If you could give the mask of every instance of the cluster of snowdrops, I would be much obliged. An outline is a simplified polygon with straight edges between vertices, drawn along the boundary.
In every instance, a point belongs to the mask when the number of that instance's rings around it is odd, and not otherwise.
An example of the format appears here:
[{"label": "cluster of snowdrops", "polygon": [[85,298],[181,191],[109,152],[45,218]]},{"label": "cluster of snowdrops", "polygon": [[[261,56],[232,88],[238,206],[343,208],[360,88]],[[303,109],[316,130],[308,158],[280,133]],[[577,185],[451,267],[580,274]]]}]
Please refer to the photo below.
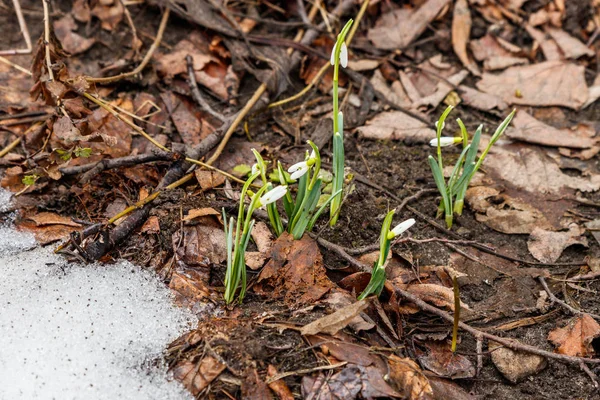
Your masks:
[{"label": "cluster of snowdrops", "polygon": [[[306,152],[304,159],[285,170],[279,161],[275,164],[273,173],[267,175],[267,164],[257,151],[253,150],[256,160],[251,172],[241,191],[237,220],[231,217],[228,223],[223,209],[227,250],[227,265],[224,296],[227,303],[233,302],[236,296],[241,303],[246,293],[246,275],[245,252],[250,240],[254,222],[252,217],[255,210],[265,206],[272,230],[279,237],[285,230],[296,239],[300,239],[306,231],[311,231],[319,217],[329,207],[329,225],[335,225],[341,208],[344,182],[343,112],[339,111],[338,94],[339,65],[345,68],[348,62],[348,52],[345,42],[345,38],[352,24],[350,19],[339,34],[331,55],[331,63],[334,69],[333,80],[333,164],[331,185],[324,185],[325,175],[321,169],[321,159],[319,149],[313,142],[309,141],[310,150]],[[514,116],[515,110],[499,125],[479,158],[478,152],[483,128],[480,124],[469,143],[469,135],[462,120],[456,119],[461,131],[461,136],[451,137],[442,136],[446,120],[453,107],[449,106],[436,123],[436,137],[431,140],[430,145],[437,148],[437,158],[429,156],[428,161],[441,198],[438,210],[438,217],[444,214],[447,227],[451,228],[454,214],[461,215],[466,191],[471,180],[482,164],[491,147],[501,136]],[[380,254],[373,267],[370,282],[359,296],[359,300],[371,295],[380,295],[385,282],[385,265],[393,239],[405,232],[416,222],[412,218],[392,227],[394,210],[388,212],[383,222],[380,237]],[[444,166],[441,147],[462,144],[463,149],[448,178],[444,177]],[[286,218],[281,217],[277,204],[281,199]],[[296,191],[291,191],[291,185],[296,185]],[[324,188],[331,193],[324,195]],[[260,177],[262,185],[256,183]]]}]

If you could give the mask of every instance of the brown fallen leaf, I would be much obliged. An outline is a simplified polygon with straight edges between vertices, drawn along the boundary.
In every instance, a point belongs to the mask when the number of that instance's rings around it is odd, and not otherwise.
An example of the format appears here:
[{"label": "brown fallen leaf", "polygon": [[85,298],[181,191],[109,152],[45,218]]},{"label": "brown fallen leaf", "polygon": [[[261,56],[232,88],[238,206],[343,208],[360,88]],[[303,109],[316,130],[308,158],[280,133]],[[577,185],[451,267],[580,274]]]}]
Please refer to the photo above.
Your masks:
[{"label": "brown fallen leaf", "polygon": [[[334,310],[338,310],[345,307],[349,306],[355,302],[356,298],[348,292],[342,291],[333,291],[326,299],[322,301],[327,304]],[[367,322],[362,316],[358,315],[352,319],[348,322],[347,326],[355,332],[358,332],[362,330],[368,330],[372,329],[375,325],[371,322]]]},{"label": "brown fallen leaf", "polygon": [[560,232],[553,232],[538,228],[534,229],[531,233],[527,243],[528,248],[533,257],[539,261],[547,263],[552,263],[556,261],[567,247],[574,245],[581,245],[588,248],[588,241],[583,235],[586,229],[573,224],[568,231]]},{"label": "brown fallen leaf", "polygon": [[78,28],[76,22],[71,14],[67,14],[62,18],[53,22],[54,31],[64,50],[73,55],[82,53],[86,51],[95,44],[96,40],[93,38],[85,38],[75,32]]},{"label": "brown fallen leaf", "polygon": [[205,356],[197,363],[185,360],[176,365],[172,370],[173,377],[182,383],[193,396],[197,396],[216,378],[225,370],[226,366],[220,362],[215,358],[211,356]]},{"label": "brown fallen leaf", "polygon": [[508,104],[499,97],[491,94],[485,93],[464,85],[460,85],[459,88],[461,97],[464,104],[480,110],[489,111],[495,109],[502,111],[506,110],[508,108]]},{"label": "brown fallen leaf", "polygon": [[466,70],[462,70],[450,76],[444,80],[439,80],[433,93],[427,96],[422,97],[413,104],[413,109],[417,109],[427,107],[435,108],[453,91],[455,87],[461,84],[462,82],[470,73]]},{"label": "brown fallen leaf", "polygon": [[338,360],[343,361],[362,366],[368,366],[377,365],[379,360],[377,355],[372,354],[368,348],[358,343],[349,335],[340,332],[335,337],[323,334],[319,334],[312,336],[306,336],[307,341],[312,345],[318,345],[325,354],[330,354]]},{"label": "brown fallen leaf", "polygon": [[470,58],[467,52],[467,47],[470,37],[472,22],[469,6],[467,0],[457,0],[454,5],[452,25],[452,45],[455,53],[464,66],[474,75],[478,76],[481,74],[477,66]]},{"label": "brown fallen leaf", "polygon": [[217,221],[216,223],[191,226],[183,226],[183,234],[180,229],[173,235],[172,240],[173,246],[177,259],[189,266],[207,266],[211,264],[219,264],[226,260],[227,255],[226,246],[226,241],[223,229]]},{"label": "brown fallen leaf", "polygon": [[500,179],[518,189],[533,193],[553,194],[557,195],[569,189],[585,192],[600,190],[600,175],[596,174],[589,176],[571,176],[562,172],[559,165],[551,159],[539,148],[514,144],[503,144],[497,143],[492,149],[485,160],[485,169],[487,174],[496,180]]},{"label": "brown fallen leaf", "polygon": [[427,369],[435,373],[437,376],[454,379],[460,379],[471,378],[475,376],[475,368],[471,362],[466,357],[451,351],[451,345],[444,341],[439,341],[430,340],[420,343],[427,349],[424,351],[418,349],[417,356],[422,366]]},{"label": "brown fallen leaf", "polygon": [[417,364],[412,360],[408,358],[401,358],[392,354],[388,359],[389,371],[389,376],[390,380],[399,391],[403,392],[406,399],[417,400],[430,398],[433,394],[433,390],[427,378]]},{"label": "brown fallen leaf", "polygon": [[159,220],[157,216],[150,216],[139,230],[143,233],[150,233],[155,234],[160,233],[160,225]]},{"label": "brown fallen leaf", "polygon": [[595,352],[591,342],[600,336],[600,325],[589,315],[584,313],[573,318],[565,327],[553,329],[549,334],[548,339],[557,347],[556,351],[561,354],[576,357],[586,357],[594,355]]},{"label": "brown fallen leaf", "polygon": [[59,225],[63,225],[80,228],[81,224],[74,222],[71,218],[59,215],[55,213],[49,212],[41,212],[36,214],[28,216],[27,219],[35,222],[36,226]]},{"label": "brown fallen leaf", "polygon": [[378,49],[387,50],[403,49],[424,32],[427,26],[440,12],[444,7],[450,3],[450,0],[427,0],[417,9],[400,8],[382,15],[377,21],[375,26],[369,30],[367,36],[371,42],[373,42]]},{"label": "brown fallen leaf", "polygon": [[208,190],[217,187],[221,185],[226,181],[225,176],[219,173],[213,171],[197,169],[194,172],[197,180],[202,190]]},{"label": "brown fallen leaf", "polygon": [[418,143],[425,143],[430,141],[435,135],[435,131],[424,123],[400,111],[390,111],[381,113],[365,123],[367,124],[357,128],[360,137],[368,139],[381,140],[405,140]]},{"label": "brown fallen leaf", "polygon": [[525,28],[528,33],[539,45],[547,61],[558,61],[562,59],[562,54],[558,46],[554,40],[541,31],[535,28],[529,24],[525,24]]},{"label": "brown fallen leaf", "polygon": [[504,69],[514,65],[526,64],[530,61],[526,58],[519,56],[521,48],[514,48],[504,45],[500,41],[500,39],[493,35],[488,33],[480,39],[472,40],[469,44],[474,57],[478,61],[483,62],[485,70],[493,70]]},{"label": "brown fallen leaf", "polygon": [[294,240],[291,235],[284,233],[274,243],[268,255],[270,259],[261,272],[253,289],[257,293],[274,298],[283,298],[285,303],[294,305],[305,304],[312,304],[321,298],[335,286],[327,276],[323,263],[323,259],[317,243],[306,234],[301,240]]},{"label": "brown fallen leaf", "polygon": [[586,129],[558,129],[543,123],[522,110],[520,110],[513,119],[511,126],[506,132],[506,135],[512,139],[518,140],[530,143],[556,147],[565,147],[570,148],[585,149],[593,147],[598,142],[594,139],[595,131]]},{"label": "brown fallen leaf", "polygon": [[105,0],[96,2],[94,7],[91,11],[92,15],[93,15],[100,19],[102,28],[109,31],[113,31],[121,21],[123,17],[124,9],[123,3],[119,0]]},{"label": "brown fallen leaf", "polygon": [[187,307],[197,312],[206,304],[206,300],[210,295],[211,292],[209,288],[210,270],[204,267],[188,267],[184,265],[178,265],[176,269],[172,274],[169,287],[175,294],[175,303],[183,307]]},{"label": "brown fallen leaf", "polygon": [[465,198],[470,207],[477,212],[476,217],[477,221],[484,223],[489,227],[502,233],[515,234],[527,234],[532,232],[535,228],[550,229],[553,227],[544,214],[536,208],[524,202],[506,195],[503,195],[500,203],[497,202],[500,192],[496,189],[484,186],[477,186],[468,189]]},{"label": "brown fallen leaf", "polygon": [[314,335],[320,333],[335,335],[339,331],[344,328],[364,310],[368,307],[368,301],[363,299],[340,309],[330,314],[320,318],[302,327],[300,331],[301,335]]},{"label": "brown fallen leaf", "polygon": [[196,146],[208,135],[208,131],[202,136],[202,124],[198,117],[194,114],[192,103],[169,91],[161,94],[161,98],[173,122],[177,131],[181,137],[184,144],[191,146]]},{"label": "brown fallen leaf", "polygon": [[[422,300],[440,307],[444,307],[454,312],[454,295],[453,288],[441,286],[437,284],[420,283],[418,284],[405,285],[399,284],[397,286],[417,296]],[[461,301],[461,309],[468,310],[471,308],[467,304]]]},{"label": "brown fallen leaf", "polygon": [[[277,395],[280,400],[293,400],[294,398],[293,394],[283,379],[279,379],[268,383],[269,388]],[[277,368],[269,363],[267,370],[267,377],[272,378],[278,374]]]},{"label": "brown fallen leaf", "polygon": [[596,53],[576,38],[570,35],[562,29],[549,28],[545,31],[551,36],[567,59],[576,59],[585,55],[586,56],[591,57]]},{"label": "brown fallen leaf", "polygon": [[584,105],[588,97],[588,91],[584,75],[584,67],[567,62],[555,61],[548,61],[532,65],[512,67],[496,75],[488,73],[484,73],[481,80],[477,83],[477,88],[484,92],[497,95],[510,104],[516,104],[538,106],[562,106],[577,109]]},{"label": "brown fallen leaf", "polygon": [[209,216],[216,216],[220,217],[221,215],[218,211],[213,208],[209,207],[205,207],[205,208],[196,209],[192,209],[188,211],[188,214],[181,220],[184,221],[190,221],[199,218]]},{"label": "brown fallen leaf", "polygon": [[267,385],[259,375],[257,370],[253,368],[251,372],[247,373],[246,377],[242,383],[241,390],[241,395],[243,399],[254,400],[272,400],[273,396]]},{"label": "brown fallen leaf", "polygon": [[390,88],[387,84],[386,80],[378,68],[374,73],[370,81],[374,89],[382,94],[385,98],[387,100],[400,107],[412,108],[412,102],[405,91],[400,81],[394,81]]},{"label": "brown fallen leaf", "polygon": [[472,395],[462,388],[456,384],[445,379],[443,379],[433,376],[427,376],[429,380],[431,386],[433,390],[433,400],[445,400],[449,399],[456,400],[475,400],[478,398]]}]

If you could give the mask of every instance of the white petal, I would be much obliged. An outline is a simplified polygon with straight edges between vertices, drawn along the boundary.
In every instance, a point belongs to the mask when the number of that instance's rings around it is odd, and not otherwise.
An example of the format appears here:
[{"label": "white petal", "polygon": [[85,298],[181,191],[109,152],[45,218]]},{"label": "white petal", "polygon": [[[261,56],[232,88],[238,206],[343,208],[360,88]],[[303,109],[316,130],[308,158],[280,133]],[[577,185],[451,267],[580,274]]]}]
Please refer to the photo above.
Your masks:
[{"label": "white petal", "polygon": [[394,234],[394,237],[400,235],[414,225],[416,221],[414,221],[416,220],[411,218],[399,224],[390,231]]},{"label": "white petal", "polygon": [[[436,130],[438,127],[439,121],[436,121],[435,124]],[[445,127],[445,121],[442,125],[441,129],[443,130]]]},{"label": "white petal", "polygon": [[288,172],[291,174],[296,172],[307,167],[307,163],[306,161],[302,161],[295,164],[294,164],[288,168]]},{"label": "white petal", "polygon": [[[449,137],[441,137],[440,140],[440,145],[441,147],[445,147],[450,146],[456,143],[458,143],[463,140],[461,138]],[[435,138],[430,141],[430,146],[432,147],[436,147],[438,146],[438,142],[437,138]]]},{"label": "white petal", "polygon": [[330,58],[330,62],[332,66],[333,65],[335,64],[335,56],[337,44],[337,41],[334,45]]},{"label": "white petal", "polygon": [[345,43],[342,43],[342,45],[340,53],[340,63],[343,68],[346,68],[348,64],[348,52],[347,47]]},{"label": "white petal", "polygon": [[290,178],[293,180],[295,180],[301,177],[306,174],[309,169],[308,165],[305,165],[305,166],[301,168],[296,170],[292,173],[291,172]]},{"label": "white petal", "polygon": [[276,201],[283,197],[286,194],[287,190],[287,186],[278,186],[268,192],[261,197],[260,200],[261,205],[267,205]]},{"label": "white petal", "polygon": [[258,166],[257,164],[253,164],[251,171],[251,173],[252,175],[256,173],[257,171],[258,173]]}]

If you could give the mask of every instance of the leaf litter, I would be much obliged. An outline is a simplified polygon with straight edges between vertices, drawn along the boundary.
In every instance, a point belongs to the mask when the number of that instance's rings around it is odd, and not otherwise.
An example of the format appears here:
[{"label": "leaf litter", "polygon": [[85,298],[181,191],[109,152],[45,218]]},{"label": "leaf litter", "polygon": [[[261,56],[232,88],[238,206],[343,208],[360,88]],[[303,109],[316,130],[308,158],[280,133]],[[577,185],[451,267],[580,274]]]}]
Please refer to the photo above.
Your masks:
[{"label": "leaf litter", "polygon": [[[595,197],[597,172],[584,162],[597,154],[594,125],[568,110],[555,120],[541,116],[539,107],[556,106],[594,111],[598,79],[593,80],[594,27],[574,27],[561,0],[542,6],[524,1],[491,2],[425,0],[400,5],[382,2],[370,5],[371,20],[358,29],[356,47],[350,46],[352,69],[363,76],[341,75],[346,115],[364,103],[364,124],[350,125],[348,136],[357,131],[360,140],[347,144],[349,168],[402,198],[430,181],[417,162],[430,152],[424,145],[435,135],[433,122],[440,104],[466,105],[476,118],[461,114],[471,132],[479,121],[494,118],[514,105],[523,105],[503,143],[493,149],[468,196],[469,211],[458,220],[457,233],[488,242],[495,250],[548,262],[572,259],[588,234],[581,226],[595,216],[589,209],[578,209],[573,196]],[[363,289],[369,274],[349,266],[308,236],[296,243],[283,236],[274,240],[263,222],[258,222],[248,257],[250,288],[248,303],[227,310],[220,303],[225,254],[221,207],[230,208],[238,187],[221,174],[197,168],[185,190],[163,196],[148,218],[110,257],[128,257],[157,270],[175,295],[175,302],[203,318],[203,325],[173,341],[166,356],[172,372],[194,396],[221,393],[250,398],[288,397],[301,393],[306,398],[370,398],[380,396],[412,398],[444,398],[443,390],[458,399],[471,397],[448,377],[459,380],[472,375],[475,356],[453,354],[448,348],[446,325],[440,341],[417,339],[418,355],[405,346],[436,325],[415,305],[399,299],[397,290],[404,290],[442,310],[454,310],[453,291],[443,243],[399,243],[389,261],[388,280],[379,304],[354,303],[354,293]],[[85,90],[98,95],[162,144],[184,152],[217,132],[219,123],[190,95],[185,57],[191,55],[193,73],[210,105],[227,116],[249,96],[244,90],[265,80],[271,70],[284,71],[283,48],[251,44],[258,40],[274,40],[271,24],[283,11],[260,4],[251,11],[253,18],[244,18],[245,6],[182,1],[168,4],[182,18],[175,24],[171,21],[147,69],[123,84],[89,85],[78,73],[108,74],[124,70],[141,59],[126,11],[153,12],[153,6],[107,1],[92,5],[76,0],[71,11],[54,19],[55,34],[72,57],[64,60],[57,42],[50,43],[54,82],[48,82],[43,51],[36,53],[34,97],[40,98],[36,104],[27,96],[32,82],[8,67],[1,76],[0,109],[6,114],[42,109],[44,103],[65,109],[51,110],[36,141],[24,140],[22,147],[3,158],[3,185],[23,194],[19,196],[19,228],[45,234],[48,241],[64,238],[148,196],[166,169],[166,162],[100,172],[83,187],[61,174],[59,169],[149,153],[152,147],[128,124],[78,96]],[[463,321],[521,317],[542,311],[536,277],[549,275],[549,270],[526,268],[465,246],[484,266],[462,256],[455,268],[469,274],[461,277]],[[300,109],[274,109],[272,114],[251,114],[242,136],[231,140],[216,165],[227,172],[241,165],[251,165],[250,147],[260,148],[270,161],[295,157],[293,145],[310,136],[314,123],[329,112],[328,104],[303,103]],[[358,195],[349,196],[347,221],[337,230],[320,232],[329,240],[351,248],[373,243],[377,215],[392,206],[382,193],[357,184]],[[294,79],[311,80],[326,61],[312,54],[304,59],[301,76],[283,76],[268,88],[274,98]],[[504,354],[508,364],[529,364],[504,348],[491,352],[496,368],[512,383],[523,379],[507,372],[495,354]],[[113,33],[119,56],[106,51],[101,34],[83,28],[88,23]],[[78,146],[92,148],[92,156],[59,160],[59,151],[74,152]],[[331,37],[320,32],[311,46],[326,54],[330,50]],[[137,32],[145,50],[150,45],[153,26],[142,23]],[[0,136],[4,146],[27,129],[25,122]],[[371,83],[380,101],[369,103],[362,98],[366,83]],[[444,234],[424,227],[415,234],[417,240]],[[546,359],[526,355],[537,364],[522,375],[531,376]],[[419,210],[432,217],[434,209],[428,200],[419,203]],[[300,14],[295,4],[286,8],[286,21]],[[36,176],[34,185],[25,188],[23,177]],[[317,84],[328,97],[327,76]],[[481,273],[461,265],[470,263],[489,271]],[[569,287],[581,298],[590,289]],[[289,36],[294,29],[283,27],[276,35]],[[472,346],[463,335],[458,347]],[[559,116],[559,111],[548,109],[547,116]],[[582,347],[592,355],[586,338]],[[314,348],[306,352],[305,338]],[[529,24],[515,15],[529,16]],[[384,141],[401,140],[406,146]]]}]

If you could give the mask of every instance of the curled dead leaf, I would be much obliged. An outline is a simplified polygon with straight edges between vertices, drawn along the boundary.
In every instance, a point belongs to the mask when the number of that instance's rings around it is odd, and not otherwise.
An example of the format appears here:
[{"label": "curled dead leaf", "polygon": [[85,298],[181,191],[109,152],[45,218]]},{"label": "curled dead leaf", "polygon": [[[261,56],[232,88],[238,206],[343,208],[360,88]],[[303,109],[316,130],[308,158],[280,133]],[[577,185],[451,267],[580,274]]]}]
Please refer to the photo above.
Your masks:
[{"label": "curled dead leaf", "polygon": [[389,371],[389,376],[390,380],[398,390],[404,393],[406,399],[414,400],[418,400],[430,398],[433,394],[433,390],[427,378],[416,363],[412,360],[408,358],[401,358],[392,354],[388,359]]}]

